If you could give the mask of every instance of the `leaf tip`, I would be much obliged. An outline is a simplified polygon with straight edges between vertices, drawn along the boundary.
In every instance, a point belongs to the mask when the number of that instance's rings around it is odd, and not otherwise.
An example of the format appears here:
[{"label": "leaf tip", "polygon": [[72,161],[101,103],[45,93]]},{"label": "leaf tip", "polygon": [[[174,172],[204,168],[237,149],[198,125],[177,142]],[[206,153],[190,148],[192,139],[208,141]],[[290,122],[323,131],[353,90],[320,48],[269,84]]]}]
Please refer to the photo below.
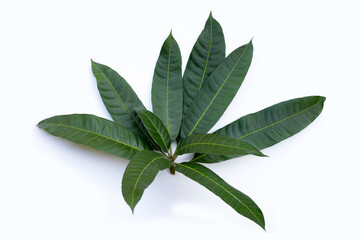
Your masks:
[{"label": "leaf tip", "polygon": [[269,157],[269,156],[265,154],[260,151],[259,152],[258,156],[263,157]]},{"label": "leaf tip", "polygon": [[97,63],[95,61],[94,62],[92,58],[90,58],[91,62],[91,67],[94,74],[95,72],[96,68],[95,70]]},{"label": "leaf tip", "polygon": [[265,224],[265,220],[263,216],[262,214],[262,216],[259,220],[258,218],[257,221],[253,221],[259,226],[266,232]]},{"label": "leaf tip", "polygon": [[261,228],[266,232],[267,232],[265,226],[266,225],[261,225]]},{"label": "leaf tip", "polygon": [[39,122],[35,125],[38,126],[36,127],[43,128],[43,124],[45,120],[43,120]]}]

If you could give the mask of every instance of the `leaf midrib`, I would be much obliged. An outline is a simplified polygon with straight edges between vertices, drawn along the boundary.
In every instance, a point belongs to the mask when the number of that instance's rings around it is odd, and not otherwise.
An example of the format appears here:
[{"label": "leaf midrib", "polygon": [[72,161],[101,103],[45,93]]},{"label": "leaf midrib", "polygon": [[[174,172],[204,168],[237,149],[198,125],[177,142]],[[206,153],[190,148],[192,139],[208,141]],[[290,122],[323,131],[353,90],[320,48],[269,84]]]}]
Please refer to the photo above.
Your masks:
[{"label": "leaf midrib", "polygon": [[68,128],[93,134],[107,139],[124,145],[130,147],[139,151],[142,151],[142,149],[140,149],[128,144],[112,138],[106,136],[92,131],[87,130],[72,126],[61,124],[52,123],[48,123],[44,122],[46,123],[42,123],[40,124],[54,125],[60,127],[66,127]]},{"label": "leaf midrib", "polygon": [[247,151],[254,152],[248,149],[235,146],[228,145],[215,143],[192,143],[187,145],[186,145],[178,149],[177,152],[179,152],[183,149],[187,147],[195,146],[196,145],[209,145],[220,146],[230,148],[242,150]]},{"label": "leaf midrib", "polygon": [[132,209],[134,209],[134,196],[136,188],[141,177],[145,170],[156,160],[160,158],[162,158],[167,159],[162,156],[158,156],[160,157],[157,157],[150,161],[143,169],[139,175],[135,183],[134,188],[132,194],[132,205],[131,203]]},{"label": "leaf midrib", "polygon": [[[281,123],[282,122],[290,119],[309,110],[314,107],[315,107],[323,102],[324,101],[319,101],[319,102],[297,113],[286,118],[280,120],[272,124],[270,124],[264,127],[249,133],[236,139],[238,139],[240,140],[251,135],[264,130],[268,128],[276,125]],[[198,157],[191,160],[191,162],[196,161],[194,160],[200,159],[205,156],[209,154],[208,153],[204,153]]]},{"label": "leaf midrib", "polygon": [[268,125],[264,127],[247,134],[236,139],[241,139],[253,134],[254,134],[260,131],[264,130],[268,128],[276,125],[282,122],[290,119],[297,116],[298,115],[303,113],[307,111],[321,103],[323,101],[320,101],[314,105],[311,106],[297,113],[286,118],[280,120],[274,123]]},{"label": "leaf midrib", "polygon": [[172,36],[170,36],[169,51],[168,63],[167,70],[167,79],[166,100],[166,115],[167,129],[170,134],[169,119],[169,103],[168,99],[169,91],[169,82],[170,68],[171,54]]},{"label": "leaf midrib", "polygon": [[265,227],[258,218],[249,207],[245,204],[239,199],[228,190],[220,184],[215,181],[211,178],[204,174],[200,172],[195,169],[185,165],[181,164],[176,164],[192,170],[196,172],[206,178],[214,183],[220,187],[230,195],[243,205],[256,219],[261,226],[262,228],[266,228]]},{"label": "leaf midrib", "polygon": [[210,19],[210,39],[208,53],[204,69],[202,77],[198,91],[199,92],[202,86],[205,75],[206,72],[209,59],[212,45],[212,33],[213,29],[212,24],[212,16]]},{"label": "leaf midrib", "polygon": [[166,145],[165,141],[162,136],[160,132],[156,126],[155,126],[154,122],[150,119],[145,111],[140,110],[151,123],[158,134],[158,135],[164,144],[164,146],[166,149],[164,150],[168,151],[167,144]]},{"label": "leaf midrib", "polygon": [[204,115],[212,104],[213,102],[216,98],[219,93],[220,92],[227,81],[228,79],[231,75],[234,70],[242,57],[246,51],[249,45],[248,43],[246,47],[230,72],[226,78],[217,92],[207,107],[200,117],[197,122],[192,129],[188,135],[189,137],[195,129],[196,127],[199,123]]},{"label": "leaf midrib", "polygon": [[128,112],[131,117],[138,127],[142,132],[150,141],[151,142],[156,146],[153,141],[146,133],[139,124],[136,120],[134,116],[132,115],[130,111],[127,107],[125,103],[123,102],[122,98],[121,98],[116,90],[110,81],[99,67],[95,64],[94,64],[95,66],[98,70],[103,76],[107,81],[119,99],[125,108]]},{"label": "leaf midrib", "polygon": [[140,127],[134,117],[129,110],[118,93],[113,85],[101,69],[95,64],[94,64],[95,66],[98,70],[103,76],[107,81],[117,96],[118,98],[121,102],[125,108],[128,112],[129,114],[136,123],[138,127],[139,126]]}]

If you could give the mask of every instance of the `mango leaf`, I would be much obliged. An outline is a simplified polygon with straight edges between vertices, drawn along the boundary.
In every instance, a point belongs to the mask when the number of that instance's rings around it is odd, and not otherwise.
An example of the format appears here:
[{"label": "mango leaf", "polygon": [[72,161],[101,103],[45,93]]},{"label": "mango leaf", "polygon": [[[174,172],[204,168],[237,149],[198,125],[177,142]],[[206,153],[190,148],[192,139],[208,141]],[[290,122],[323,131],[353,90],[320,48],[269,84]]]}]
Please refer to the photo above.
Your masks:
[{"label": "mango leaf", "polygon": [[181,56],[179,47],[171,33],[170,34],[163,44],[159,57],[157,61],[154,73],[152,87],[152,105],[154,114],[159,117],[170,134],[171,140],[174,140],[178,135],[181,123],[183,103],[183,88],[182,83]]},{"label": "mango leaf", "polygon": [[188,177],[197,182],[212,192],[219,197],[236,211],[240,214],[248,218],[256,223],[264,229],[265,229],[265,221],[262,212],[255,202],[246,195],[232,187],[211,170],[199,164],[195,163],[190,163],[186,163],[176,164],[175,169],[183,174]]},{"label": "mango leaf", "polygon": [[[239,139],[252,145],[260,150],[267,148],[288,138],[299,132],[306,127],[318,117],[322,110],[325,99],[325,97],[319,96],[307,96],[309,97],[298,98],[282,102],[269,107],[258,112],[247,115],[239,119],[216,131],[215,133]],[[197,154],[192,161],[208,163],[213,163],[227,160],[236,157],[242,156],[243,155],[232,156],[227,155]]]},{"label": "mango leaf", "polygon": [[163,151],[168,152],[171,142],[171,140],[168,132],[166,128],[162,122],[156,115],[151,112],[144,109],[136,109],[136,112],[148,132],[157,145],[160,146]]},{"label": "mango leaf", "polygon": [[266,156],[254,147],[247,143],[240,140],[229,137],[216,134],[195,134],[180,141],[175,154],[181,155],[187,153],[203,153],[222,154],[235,155],[244,154],[242,155],[250,154],[258,156]]},{"label": "mango leaf", "polygon": [[151,148],[154,148],[154,144],[151,139],[147,134],[142,125],[141,127],[140,121],[136,115],[135,108],[145,108],[143,104],[126,80],[120,76],[117,72],[107,66],[97,63],[91,60],[92,66],[92,70],[94,75],[97,80],[98,89],[104,104],[112,118],[116,123],[125,128],[133,132],[142,137],[147,141]]},{"label": "mango leaf", "polygon": [[145,189],[152,183],[156,176],[159,171],[171,167],[172,163],[165,157],[161,154],[149,150],[145,150],[135,154],[129,163],[125,170],[122,181],[122,191],[124,199],[133,211],[136,205],[141,198]]},{"label": "mango leaf", "polygon": [[96,149],[122,158],[129,159],[136,153],[149,148],[143,140],[139,136],[111,121],[89,114],[73,114],[69,115],[64,115],[56,116],[43,120],[37,124],[42,129],[55,136],[64,138],[73,142],[89,146]]},{"label": "mango leaf", "polygon": [[253,46],[251,40],[249,43],[233,51],[212,73],[198,93],[186,114],[181,127],[181,138],[185,138],[196,133],[207,133],[211,128],[220,118],[234,97],[242,83],[249,68],[251,63],[253,52]]},{"label": "mango leaf", "polygon": [[221,27],[219,23],[212,17],[212,12],[206,22],[205,26],[197,40],[191,52],[183,77],[184,97],[183,116],[184,116],[196,96],[207,79],[216,67],[224,60],[225,56],[225,42],[223,32]]}]

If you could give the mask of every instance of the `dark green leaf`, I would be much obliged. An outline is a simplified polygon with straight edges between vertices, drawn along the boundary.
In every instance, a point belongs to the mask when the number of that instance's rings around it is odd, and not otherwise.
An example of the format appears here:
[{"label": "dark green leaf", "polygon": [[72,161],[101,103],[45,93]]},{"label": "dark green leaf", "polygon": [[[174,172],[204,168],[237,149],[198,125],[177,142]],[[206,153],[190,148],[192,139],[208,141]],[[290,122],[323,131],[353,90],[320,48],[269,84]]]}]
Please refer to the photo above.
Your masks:
[{"label": "dark green leaf", "polygon": [[89,146],[101,151],[109,153],[122,158],[129,159],[136,153],[149,148],[139,136],[111,121],[93,115],[85,114],[72,114],[70,115],[64,115],[52,117],[39,122],[38,126],[51,134],[71,141],[77,143]]},{"label": "dark green leaf", "polygon": [[212,192],[219,197],[236,211],[240,214],[248,218],[256,223],[264,229],[265,229],[265,221],[262,212],[258,206],[248,196],[237,190],[228,184],[216,174],[209,169],[199,164],[195,163],[182,163],[176,165],[175,169],[193,180],[197,182]]},{"label": "dark green leaf", "polygon": [[198,93],[186,114],[182,124],[181,133],[181,138],[185,138],[196,133],[207,133],[211,128],[220,118],[230,103],[241,85],[250,66],[253,52],[253,46],[251,40],[249,43],[233,51],[212,73]]},{"label": "dark green leaf", "polygon": [[[252,145],[258,149],[261,150],[271,146],[288,138],[299,132],[313,122],[322,111],[325,97],[317,96],[308,96],[310,97],[298,98],[282,102],[262,110],[258,112],[247,115],[239,119],[216,131],[215,133],[239,139]],[[218,162],[233,158],[238,156],[204,154],[198,154],[192,161],[211,163]]]},{"label": "dark green leaf", "polygon": [[144,109],[136,109],[136,111],[143,124],[150,135],[157,145],[159,145],[163,151],[168,152],[169,146],[170,148],[171,140],[169,134],[166,128],[160,119],[154,114]]},{"label": "dark green leaf", "polygon": [[180,141],[175,154],[181,155],[187,153],[205,153],[220,154],[237,155],[241,154],[243,155],[250,154],[258,156],[265,156],[258,150],[254,147],[247,143],[240,140],[236,139],[226,136],[215,134],[195,134],[185,139]]},{"label": "dark green leaf", "polygon": [[143,127],[141,126],[140,121],[137,117],[135,112],[135,108],[145,108],[141,101],[128,83],[115,71],[107,66],[97,63],[91,60],[92,64],[92,70],[94,75],[97,80],[97,86],[105,106],[113,119],[117,123],[121,126],[133,132],[147,140],[147,141],[153,149],[153,143]]},{"label": "dark green leaf", "polygon": [[183,88],[182,84],[181,55],[178,45],[171,33],[165,41],[163,45],[155,68],[152,86],[152,102],[154,114],[159,117],[170,134],[171,140],[174,140],[178,135],[181,123],[183,103]]},{"label": "dark green leaf", "polygon": [[172,165],[169,160],[159,153],[154,152],[149,150],[145,150],[136,154],[135,154],[129,163],[124,173],[122,183],[122,191],[124,199],[133,211],[136,205],[141,198],[145,189],[152,183],[156,176],[159,171],[168,168]]},{"label": "dark green leaf", "polygon": [[183,116],[190,106],[199,91],[210,75],[217,66],[224,60],[225,56],[225,42],[223,32],[221,27],[219,23],[213,18],[211,12],[203,30],[197,40],[191,52],[186,68],[184,72],[183,80],[184,94],[184,103]]}]

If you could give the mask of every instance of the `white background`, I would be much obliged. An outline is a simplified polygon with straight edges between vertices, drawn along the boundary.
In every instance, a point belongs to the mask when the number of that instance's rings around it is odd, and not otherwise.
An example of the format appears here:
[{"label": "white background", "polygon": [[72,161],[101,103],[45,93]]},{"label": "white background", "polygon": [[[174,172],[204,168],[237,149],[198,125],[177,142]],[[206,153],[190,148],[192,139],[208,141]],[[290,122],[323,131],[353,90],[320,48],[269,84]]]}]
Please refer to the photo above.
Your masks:
[{"label": "white background", "polygon": [[[359,239],[359,196],[360,170],[359,143],[360,19],[358,1],[275,0],[269,1],[185,1],[14,1],[0,2],[0,91],[1,130],[0,185],[0,239],[220,239],[225,238],[250,240],[255,239]],[[96,82],[91,72],[90,58],[107,65],[118,71],[132,86],[146,106],[151,110],[150,91],[153,71],[161,46],[171,29],[181,48],[184,68],[192,47],[211,10],[223,27],[228,54],[254,37],[254,59],[247,77],[236,97],[214,130],[246,114],[287,99],[311,95],[323,95],[327,97],[323,113],[316,121],[298,135],[264,151],[270,158],[245,157],[208,166],[232,185],[250,196],[261,208],[265,216],[267,232],[238,214],[209,191],[179,173],[172,177],[167,171],[161,172],[150,187],[146,190],[133,215],[121,195],[121,180],[127,161],[52,136],[37,128],[36,124],[42,119],[55,115],[71,113],[90,113],[109,118],[96,88]]]}]

